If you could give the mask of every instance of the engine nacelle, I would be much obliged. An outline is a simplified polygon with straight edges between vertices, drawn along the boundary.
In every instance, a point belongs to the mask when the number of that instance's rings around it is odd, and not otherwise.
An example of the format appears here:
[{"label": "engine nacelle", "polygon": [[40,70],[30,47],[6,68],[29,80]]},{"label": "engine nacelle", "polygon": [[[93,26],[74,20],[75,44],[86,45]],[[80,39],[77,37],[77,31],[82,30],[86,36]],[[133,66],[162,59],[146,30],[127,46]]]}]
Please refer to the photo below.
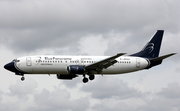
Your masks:
[{"label": "engine nacelle", "polygon": [[78,76],[74,74],[57,74],[57,78],[60,79],[72,79]]},{"label": "engine nacelle", "polygon": [[69,74],[84,74],[85,70],[84,66],[76,65],[71,65],[67,67],[67,70]]}]

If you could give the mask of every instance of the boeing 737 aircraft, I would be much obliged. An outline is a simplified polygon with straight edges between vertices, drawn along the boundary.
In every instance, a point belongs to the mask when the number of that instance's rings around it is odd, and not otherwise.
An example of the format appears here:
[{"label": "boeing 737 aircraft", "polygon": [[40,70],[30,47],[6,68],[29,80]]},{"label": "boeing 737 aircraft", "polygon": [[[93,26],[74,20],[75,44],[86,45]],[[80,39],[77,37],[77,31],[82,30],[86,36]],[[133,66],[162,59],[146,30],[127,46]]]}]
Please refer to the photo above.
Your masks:
[{"label": "boeing 737 aircraft", "polygon": [[[159,53],[163,36],[164,31],[162,30],[158,30],[155,34],[140,52],[133,54],[129,55],[125,55],[125,53],[119,53],[116,55],[110,57],[108,56],[69,56],[47,55],[27,56],[14,59],[13,61],[5,65],[4,68],[15,73],[16,75],[20,75],[22,76],[21,80],[23,81],[25,78],[24,79],[24,74],[56,74],[58,79],[72,79],[81,75],[83,76],[83,82],[87,84],[88,80],[93,80],[95,78],[95,74],[99,74],[103,75],[107,74],[111,75],[116,74],[122,74],[141,70],[146,69],[148,69],[157,65],[160,65],[164,59],[173,55],[177,53],[173,53],[162,56],[159,57]],[[87,77],[85,76],[89,76],[89,79]]]}]

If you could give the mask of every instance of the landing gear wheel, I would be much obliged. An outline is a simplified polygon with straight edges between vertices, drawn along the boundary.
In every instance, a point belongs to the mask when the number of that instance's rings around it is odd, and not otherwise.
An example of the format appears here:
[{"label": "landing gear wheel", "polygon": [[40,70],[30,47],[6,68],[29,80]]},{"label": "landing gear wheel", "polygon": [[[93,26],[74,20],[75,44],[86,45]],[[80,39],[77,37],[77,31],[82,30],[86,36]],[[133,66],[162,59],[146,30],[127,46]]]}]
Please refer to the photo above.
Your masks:
[{"label": "landing gear wheel", "polygon": [[83,80],[84,83],[87,83],[88,82],[88,78],[84,77]]},{"label": "landing gear wheel", "polygon": [[25,79],[25,77],[21,77],[21,80],[24,81]]},{"label": "landing gear wheel", "polygon": [[96,75],[93,74],[89,75],[89,80],[94,80],[95,76]]}]

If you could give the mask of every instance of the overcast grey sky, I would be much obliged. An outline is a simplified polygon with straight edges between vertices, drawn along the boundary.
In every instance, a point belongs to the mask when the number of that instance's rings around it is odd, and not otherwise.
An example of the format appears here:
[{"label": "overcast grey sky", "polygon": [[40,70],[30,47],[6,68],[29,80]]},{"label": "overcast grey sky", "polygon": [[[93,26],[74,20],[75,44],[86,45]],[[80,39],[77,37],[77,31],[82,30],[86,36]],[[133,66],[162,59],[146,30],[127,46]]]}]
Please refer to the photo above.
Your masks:
[{"label": "overcast grey sky", "polygon": [[[0,110],[5,111],[9,110],[14,111],[37,111],[41,110],[46,111],[78,111],[82,110],[87,111],[115,111],[119,110],[128,111],[136,110],[141,111],[161,111],[180,111],[180,61],[179,49],[180,35],[180,0],[158,0],[154,1],[150,0],[84,0],[10,0],[0,0],[0,41],[1,58],[0,98]],[[6,63],[17,57],[29,55],[49,54],[66,55],[107,55],[111,56],[121,52],[131,54],[141,50],[146,43],[153,35],[158,30],[165,30],[160,55],[168,54],[174,52],[179,53],[167,59],[159,66],[151,69],[124,75],[96,76],[95,80],[91,81],[86,84],[82,83],[82,77],[76,78],[71,81],[58,80],[55,75],[48,76],[46,75],[27,75],[25,81],[21,82],[20,77],[10,72],[6,71],[3,67]]]}]

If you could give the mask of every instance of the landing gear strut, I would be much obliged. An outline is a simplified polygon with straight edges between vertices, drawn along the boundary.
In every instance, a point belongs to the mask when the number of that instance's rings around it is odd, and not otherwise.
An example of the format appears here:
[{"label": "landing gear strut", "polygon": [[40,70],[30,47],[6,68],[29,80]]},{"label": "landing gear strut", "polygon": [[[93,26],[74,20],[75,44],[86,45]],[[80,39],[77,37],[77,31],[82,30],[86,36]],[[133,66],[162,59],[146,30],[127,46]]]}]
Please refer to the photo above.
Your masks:
[{"label": "landing gear strut", "polygon": [[85,83],[89,82],[88,81],[88,77],[87,79],[84,73],[83,76],[84,77],[82,81]]}]

